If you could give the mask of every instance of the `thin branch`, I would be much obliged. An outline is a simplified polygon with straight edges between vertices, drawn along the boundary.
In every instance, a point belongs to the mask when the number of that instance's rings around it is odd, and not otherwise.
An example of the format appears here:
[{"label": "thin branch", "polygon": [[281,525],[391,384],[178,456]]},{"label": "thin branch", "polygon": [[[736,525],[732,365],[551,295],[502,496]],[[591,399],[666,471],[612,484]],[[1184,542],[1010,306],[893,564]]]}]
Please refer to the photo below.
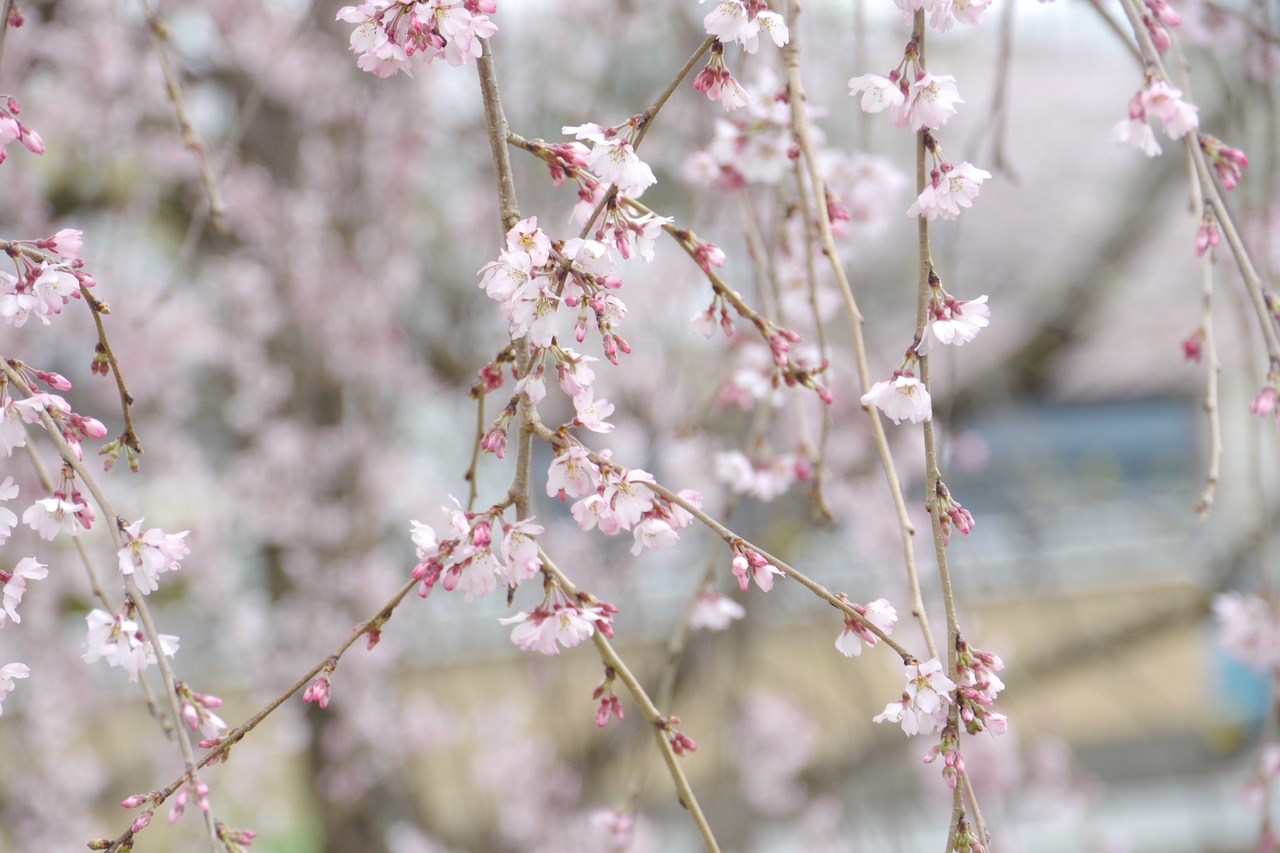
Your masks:
[{"label": "thin branch", "polygon": [[[591,635],[604,665],[614,671],[628,689],[650,727],[672,778],[680,804],[689,812],[708,850],[717,853],[720,848],[683,771],[678,758],[666,734],[670,727],[670,721],[652,702],[637,679],[614,649],[602,632],[597,630]],[[574,586],[543,550],[539,547],[539,555],[543,562],[543,568],[554,577],[566,594],[577,598],[578,592]]]},{"label": "thin branch", "polygon": [[202,182],[208,199],[210,220],[219,231],[226,231],[226,209],[218,188],[214,173],[203,145],[187,112],[180,82],[170,62],[167,45],[169,37],[167,26],[150,8],[146,0],[137,0],[151,34],[166,86],[166,92],[174,108],[183,143],[197,155]]}]

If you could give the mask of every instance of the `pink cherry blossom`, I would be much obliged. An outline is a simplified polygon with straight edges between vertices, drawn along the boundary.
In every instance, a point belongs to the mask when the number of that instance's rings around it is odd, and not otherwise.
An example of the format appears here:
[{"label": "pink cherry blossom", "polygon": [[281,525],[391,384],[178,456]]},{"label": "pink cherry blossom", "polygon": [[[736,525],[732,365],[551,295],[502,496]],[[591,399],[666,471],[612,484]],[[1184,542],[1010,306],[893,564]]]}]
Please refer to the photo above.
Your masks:
[{"label": "pink cherry blossom", "polygon": [[964,102],[959,96],[953,75],[935,75],[923,71],[910,86],[905,104],[894,110],[896,124],[900,127],[909,127],[912,132],[918,132],[923,129],[937,129],[944,125],[956,112],[955,105]]},{"label": "pink cherry blossom", "polygon": [[[13,511],[4,506],[0,506],[0,545],[5,542],[18,522],[18,517]],[[6,501],[15,498],[19,493],[19,488],[11,476],[7,476],[0,483],[0,501]]]},{"label": "pink cherry blossom", "polygon": [[957,300],[950,298],[931,303],[931,320],[926,326],[919,350],[922,354],[928,352],[934,343],[945,345],[961,346],[974,339],[980,330],[989,324],[990,311],[986,303],[988,297],[983,295],[973,300]]},{"label": "pink cherry blossom", "polygon": [[741,619],[745,616],[745,610],[740,604],[711,588],[704,588],[698,595],[689,614],[689,627],[693,630],[721,631],[727,629],[733,621]]},{"label": "pink cherry blossom", "polygon": [[21,663],[13,662],[0,667],[0,714],[3,713],[3,701],[14,689],[14,679],[27,678],[31,674],[28,666]]},{"label": "pink cherry blossom", "polygon": [[158,577],[162,572],[180,570],[180,561],[190,552],[184,541],[189,531],[173,534],[167,534],[159,528],[151,528],[142,533],[141,528],[143,519],[121,528],[125,543],[118,553],[119,568],[122,574],[134,576],[140,590],[146,595],[158,588]]},{"label": "pink cherry blossom", "polygon": [[566,126],[561,129],[563,133],[575,135],[577,139],[592,142],[592,149],[587,158],[587,167],[604,181],[615,185],[621,194],[633,198],[639,198],[647,188],[657,182],[649,166],[639,159],[630,142],[616,135],[610,135],[598,124],[588,123],[580,126]]},{"label": "pink cherry blossom", "polygon": [[[96,609],[85,617],[89,627],[85,643],[86,651],[82,658],[87,664],[102,659],[110,666],[123,668],[131,681],[137,681],[139,675],[147,666],[156,662],[156,653],[153,644],[145,638],[138,623],[119,615],[114,616],[104,611]],[[171,658],[178,650],[179,637],[162,633],[159,638],[162,653]]]},{"label": "pink cherry blossom", "polygon": [[22,622],[17,610],[25,591],[27,579],[36,580],[47,577],[48,568],[31,557],[25,557],[17,564],[11,573],[0,572],[0,580],[3,580],[3,613],[0,613],[0,626],[4,624],[5,615],[16,624]]},{"label": "pink cherry blossom", "polygon": [[579,498],[595,494],[603,478],[598,466],[590,460],[588,452],[581,444],[572,443],[554,459],[549,469],[546,488],[548,496],[564,500],[570,497]]},{"label": "pink cherry blossom", "polygon": [[860,106],[863,111],[869,113],[880,112],[887,108],[905,105],[906,96],[904,87],[897,78],[870,74],[851,78],[848,83],[851,96],[864,91]]},{"label": "pink cherry blossom", "polygon": [[875,722],[898,722],[906,735],[932,734],[940,730],[944,723],[952,692],[957,687],[943,672],[942,664],[935,658],[920,664],[909,664],[905,666],[907,684],[900,700],[888,704],[883,712],[874,718]]},{"label": "pink cherry blossom", "polygon": [[[842,630],[835,642],[836,649],[846,656],[860,656],[863,642],[869,647],[879,642],[879,637],[868,629],[862,622],[852,617],[848,617]],[[873,625],[887,634],[891,633],[898,616],[895,608],[885,599],[881,598],[871,602],[864,607],[856,604],[851,605],[853,609]]]},{"label": "pink cherry blossom", "polygon": [[41,538],[51,541],[61,530],[72,536],[76,536],[86,527],[81,523],[82,514],[88,507],[84,504],[74,500],[67,500],[65,495],[56,492],[53,497],[37,500],[23,514],[22,521],[34,530]]},{"label": "pink cherry blossom", "polygon": [[538,552],[536,537],[544,532],[544,528],[536,523],[531,518],[504,525],[504,536],[501,547],[502,556],[505,566],[502,575],[507,587],[514,589],[523,581],[536,575],[542,565]]},{"label": "pink cherry blossom", "polygon": [[868,392],[861,397],[861,401],[864,406],[873,405],[880,409],[896,424],[904,420],[909,420],[914,423],[930,420],[932,415],[930,395],[924,386],[912,373],[899,371],[892,377],[876,382]]}]

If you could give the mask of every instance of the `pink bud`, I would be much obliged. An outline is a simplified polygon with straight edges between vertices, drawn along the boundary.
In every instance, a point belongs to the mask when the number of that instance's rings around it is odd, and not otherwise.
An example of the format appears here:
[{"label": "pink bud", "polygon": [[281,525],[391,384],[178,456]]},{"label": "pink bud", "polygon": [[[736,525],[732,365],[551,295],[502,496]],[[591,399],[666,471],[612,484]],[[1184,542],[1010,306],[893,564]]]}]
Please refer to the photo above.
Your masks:
[{"label": "pink bud", "polygon": [[154,813],[150,808],[139,815],[131,825],[131,832],[136,834],[146,827],[150,823]]},{"label": "pink bud", "polygon": [[121,804],[125,809],[133,809],[143,804],[149,799],[149,795],[139,794],[135,794],[125,799]]}]

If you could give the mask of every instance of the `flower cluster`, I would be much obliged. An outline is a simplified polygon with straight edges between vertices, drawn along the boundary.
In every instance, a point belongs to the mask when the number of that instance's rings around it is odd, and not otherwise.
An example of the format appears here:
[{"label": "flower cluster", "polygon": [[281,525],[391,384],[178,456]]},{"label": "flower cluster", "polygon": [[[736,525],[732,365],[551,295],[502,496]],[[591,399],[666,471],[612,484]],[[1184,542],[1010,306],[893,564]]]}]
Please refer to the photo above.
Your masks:
[{"label": "flower cluster", "polygon": [[922,663],[913,663],[905,665],[906,686],[900,700],[890,702],[882,713],[873,719],[877,723],[889,721],[899,723],[908,736],[936,733],[944,725],[956,686],[944,673],[942,664],[935,658]]},{"label": "flower cluster", "polygon": [[14,260],[17,274],[0,271],[0,319],[16,327],[22,327],[33,314],[45,325],[51,324],[51,316],[58,315],[71,298],[81,298],[81,287],[92,288],[97,282],[83,270],[84,262],[78,255],[82,242],[82,232],[75,229],[63,229],[48,239],[13,241],[7,254]]},{"label": "flower cluster", "polygon": [[[480,269],[480,287],[498,304],[509,325],[511,338],[526,337],[535,348],[549,348],[557,341],[562,317],[573,322],[573,336],[579,342],[585,340],[589,326],[594,326],[600,335],[605,356],[616,365],[619,352],[630,353],[630,345],[615,330],[627,312],[625,304],[614,293],[623,283],[614,273],[616,263],[608,246],[599,240],[576,238],[554,244],[537,226],[536,217],[521,221],[507,233],[506,247],[497,258]],[[576,367],[584,358],[569,350],[556,350],[557,363],[568,362],[574,383],[571,395],[587,428],[595,429],[613,409],[600,400],[593,409],[590,389],[591,371],[578,371]],[[633,236],[645,234],[644,224],[637,231],[619,229],[610,232],[616,241],[625,233]],[[536,389],[528,392],[533,400]]]},{"label": "flower cluster", "polygon": [[[953,76],[929,74],[920,61],[918,44],[910,42],[899,65],[885,76],[870,73],[849,79],[850,96],[862,93],[861,107],[864,112],[880,112],[888,108],[895,125],[916,132],[939,129],[957,112],[956,105],[963,102],[958,93]],[[965,161],[956,166],[942,156],[939,143],[931,132],[925,135],[925,143],[934,161],[929,183],[908,211],[908,216],[922,216],[931,221],[939,216],[949,220],[956,219],[961,210],[972,206],[982,184],[991,174]],[[949,10],[958,5],[947,0],[936,5],[935,13],[942,9]],[[922,7],[919,3],[908,3],[912,12]],[[976,9],[979,4],[968,4],[969,9]]]},{"label": "flower cluster", "polygon": [[390,77],[402,70],[411,74],[412,70],[441,58],[456,67],[481,56],[480,40],[492,36],[498,30],[487,15],[496,12],[496,4],[490,0],[367,0],[357,6],[347,6],[340,9],[335,19],[357,25],[350,38],[349,51],[358,55],[357,67],[381,78]]},{"label": "flower cluster", "polygon": [[1004,734],[1007,727],[1007,717],[991,710],[996,696],[1004,688],[1004,684],[995,673],[1005,668],[1002,660],[995,654],[982,651],[971,646],[961,637],[956,638],[957,697],[960,719],[969,734],[973,735],[985,730],[994,735]]},{"label": "flower cluster", "polygon": [[[86,651],[82,657],[89,664],[103,658],[111,667],[120,666],[128,675],[130,681],[137,681],[139,675],[147,666],[156,662],[157,658],[154,644],[145,637],[139,625],[131,618],[132,606],[127,604],[123,612],[115,615],[96,609],[86,616],[88,631],[85,643]],[[160,651],[171,658],[178,651],[179,638],[173,635],[159,634]]]},{"label": "flower cluster", "polygon": [[979,26],[986,10],[991,4],[992,0],[894,0],[902,12],[904,21],[910,23],[916,11],[924,11],[928,17],[929,26],[940,32],[948,32],[956,22],[971,26]]},{"label": "flower cluster", "polygon": [[607,637],[613,637],[611,621],[617,610],[613,605],[598,601],[586,595],[579,595],[576,600],[569,597],[553,582],[538,606],[532,610],[522,611],[511,617],[499,619],[500,624],[515,625],[511,635],[512,642],[519,648],[526,651],[536,651],[546,655],[557,655],[561,647],[572,648],[592,636],[597,628]]},{"label": "flower cluster", "polygon": [[561,131],[592,144],[582,164],[604,182],[616,186],[619,193],[630,198],[639,198],[647,188],[656,183],[656,178],[649,166],[640,159],[634,148],[635,137],[643,123],[642,116],[635,116],[622,124],[607,128],[595,123],[586,123],[579,126],[564,126]]},{"label": "flower cluster", "polygon": [[692,87],[703,92],[711,101],[718,102],[728,112],[738,109],[751,100],[751,96],[733,76],[724,60],[724,49],[722,43],[718,40],[713,43],[709,62],[695,78]]},{"label": "flower cluster", "polygon": [[[532,518],[509,523],[492,511],[481,513],[466,512],[452,495],[453,507],[441,508],[449,517],[451,537],[440,540],[432,527],[414,521],[410,537],[416,546],[419,560],[412,575],[420,581],[419,595],[425,598],[438,580],[446,591],[461,589],[465,602],[493,593],[500,578],[508,589],[515,589],[523,581],[534,576],[542,568],[535,537],[543,532],[543,527],[534,523]],[[494,543],[492,527],[495,522],[502,524],[503,536],[500,542]]]},{"label": "flower cluster", "polygon": [[[16,399],[8,394],[9,384],[6,379],[0,377],[0,457],[10,456],[13,450],[26,445],[26,425],[38,425],[44,428],[43,414],[54,422],[78,459],[83,459],[82,442],[86,439],[98,439],[106,436],[107,428],[97,419],[75,413],[68,402],[58,394],[36,390],[28,397]],[[62,391],[70,389],[72,384],[59,374],[32,369],[19,363],[17,367],[31,388],[35,389],[38,382],[44,382],[51,390]]]},{"label": "flower cluster", "polygon": [[[623,530],[632,531],[635,541],[630,552],[636,556],[644,549],[657,549],[679,541],[679,530],[691,524],[692,516],[684,508],[663,498],[650,485],[656,485],[652,475],[640,469],[627,470],[611,464],[601,468],[582,445],[571,440],[548,468],[547,495],[563,501],[576,497],[570,513],[583,531],[597,528],[606,535],[616,535]],[[678,495],[695,506],[701,506],[701,497],[696,491],[682,490]]]},{"label": "flower cluster", "polygon": [[887,108],[895,125],[901,128],[909,128],[913,133],[926,129],[940,129],[957,111],[955,105],[964,102],[959,96],[953,75],[934,75],[923,70],[917,71],[914,80],[909,84],[901,65],[887,76],[869,74],[851,78],[848,82],[851,96],[864,93],[860,103],[862,111],[870,113],[880,112]]},{"label": "flower cluster", "polygon": [[740,43],[745,51],[753,54],[758,50],[759,36],[763,32],[780,48],[789,41],[789,31],[781,15],[769,10],[766,0],[715,0],[717,6],[704,17],[704,26],[707,34],[725,42],[734,41]]},{"label": "flower cluster", "polygon": [[885,634],[891,634],[898,617],[896,610],[884,597],[871,602],[864,606],[851,602],[850,606],[862,619],[846,617],[844,627],[835,642],[836,649],[846,656],[859,656],[864,642],[869,648],[879,643],[879,637],[869,629],[865,623],[869,623]]},{"label": "flower cluster", "polygon": [[1128,119],[1117,124],[1113,129],[1111,137],[1114,143],[1138,148],[1150,157],[1160,155],[1162,150],[1154,135],[1149,118],[1154,115],[1160,119],[1166,132],[1171,139],[1179,139],[1198,128],[1198,107],[1183,100],[1181,91],[1163,80],[1153,78],[1145,88],[1134,95],[1129,104]]},{"label": "flower cluster", "polygon": [[961,346],[973,340],[981,329],[989,324],[990,310],[987,304],[987,296],[983,295],[973,300],[957,300],[943,289],[935,276],[930,276],[932,291],[928,309],[929,321],[925,328],[918,352],[925,355],[934,344]]}]

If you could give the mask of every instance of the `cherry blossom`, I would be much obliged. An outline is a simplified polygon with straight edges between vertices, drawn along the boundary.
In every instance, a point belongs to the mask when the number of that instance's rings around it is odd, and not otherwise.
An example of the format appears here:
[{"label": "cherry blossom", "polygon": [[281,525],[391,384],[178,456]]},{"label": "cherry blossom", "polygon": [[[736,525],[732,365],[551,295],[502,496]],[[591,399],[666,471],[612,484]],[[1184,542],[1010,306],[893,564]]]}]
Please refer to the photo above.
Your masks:
[{"label": "cherry blossom", "polygon": [[942,127],[956,112],[955,105],[964,102],[959,96],[953,75],[935,75],[922,71],[910,85],[904,104],[892,105],[895,123],[900,127],[909,127],[912,132]]},{"label": "cherry blossom", "polygon": [[589,457],[589,453],[586,448],[575,442],[571,442],[552,462],[548,472],[546,489],[549,497],[555,497],[562,501],[568,498],[580,498],[595,494],[598,488],[603,482],[603,476],[599,468]]},{"label": "cherry blossom", "polygon": [[[82,658],[87,664],[103,659],[111,666],[123,668],[131,682],[138,680],[138,676],[147,666],[156,662],[156,653],[152,642],[145,638],[139,625],[134,621],[118,614],[114,616],[102,610],[95,609],[85,617],[89,629],[85,643],[86,651]],[[178,649],[180,639],[175,635],[159,634],[160,650],[167,656],[172,657]]]},{"label": "cherry blossom", "polygon": [[983,182],[991,177],[991,173],[975,167],[966,161],[956,166],[943,162],[941,168],[932,171],[930,181],[907,212],[907,216],[922,216],[930,222],[939,216],[947,220],[955,220],[962,210],[972,207]]},{"label": "cherry blossom", "polygon": [[498,620],[501,624],[515,625],[511,635],[512,642],[520,649],[550,655],[558,655],[560,647],[572,648],[593,635],[599,622],[607,622],[612,615],[600,606],[583,606],[570,600],[555,586],[539,607],[529,611],[522,611],[516,615]]},{"label": "cherry blossom", "polygon": [[141,528],[143,519],[121,528],[125,543],[118,553],[119,568],[122,574],[134,576],[140,590],[146,595],[158,588],[158,577],[162,572],[180,570],[180,561],[190,552],[184,541],[189,531],[173,534],[167,534],[159,528],[151,528],[142,533]]},{"label": "cherry blossom", "polygon": [[1156,80],[1140,93],[1141,102],[1147,114],[1153,114],[1161,119],[1165,131],[1171,139],[1177,139],[1198,128],[1198,107],[1183,100],[1181,90],[1173,87],[1163,80]]},{"label": "cherry blossom", "polygon": [[871,74],[850,78],[848,85],[851,96],[864,91],[860,104],[863,111],[869,113],[880,112],[887,108],[903,106],[906,100],[906,88],[895,70],[889,77]]},{"label": "cherry blossom", "polygon": [[22,621],[16,609],[22,600],[28,579],[37,580],[47,577],[48,568],[29,556],[21,560],[10,573],[0,571],[0,582],[3,582],[3,613],[0,613],[0,626],[3,626],[5,615],[16,624]]},{"label": "cherry blossom", "polygon": [[737,578],[741,589],[745,592],[753,579],[762,592],[772,591],[775,575],[786,577],[783,572],[758,552],[739,543],[732,545],[733,557],[731,564],[733,573]]},{"label": "cherry blossom", "polygon": [[531,578],[539,571],[542,565],[535,537],[543,533],[545,529],[530,518],[508,525],[504,522],[504,536],[501,548],[502,555],[505,565],[502,575],[507,587],[514,589],[524,580]]},{"label": "cherry blossom", "polygon": [[76,536],[90,525],[84,523],[87,513],[92,512],[88,505],[79,501],[79,493],[74,493],[70,501],[64,492],[55,492],[53,497],[37,500],[23,514],[22,521],[38,533],[40,537],[46,540],[52,540],[61,530],[72,536]]},{"label": "cherry blossom", "polygon": [[227,729],[227,724],[211,710],[221,706],[222,700],[215,696],[197,693],[189,689],[185,684],[178,683],[177,691],[182,700],[181,715],[193,731],[198,730],[208,739],[218,738],[223,730]]},{"label": "cherry blossom", "polygon": [[737,602],[721,594],[713,588],[704,588],[698,595],[689,614],[689,627],[693,630],[721,631],[727,629],[733,621],[741,619],[745,616],[745,609]]},{"label": "cherry blossom", "polygon": [[889,703],[883,712],[874,718],[875,722],[898,722],[906,735],[932,734],[940,730],[944,723],[952,692],[956,689],[956,685],[944,674],[942,664],[934,658],[922,663],[905,665],[906,687],[900,700]]},{"label": "cherry blossom", "polygon": [[923,354],[929,351],[933,344],[960,346],[974,339],[980,330],[988,325],[990,313],[987,303],[988,296],[983,295],[973,300],[957,300],[938,288],[930,302],[931,321],[926,325],[918,352]]},{"label": "cherry blossom", "polygon": [[[843,628],[835,643],[836,649],[846,656],[859,656],[864,642],[869,648],[879,642],[879,637],[867,628],[863,622],[852,617],[847,617]],[[883,597],[863,606],[851,603],[851,607],[868,622],[886,634],[891,633],[898,616],[895,608]]]},{"label": "cherry blossom", "polygon": [[579,126],[566,126],[562,128],[562,133],[575,135],[577,139],[592,142],[592,149],[586,160],[587,167],[604,181],[615,185],[621,194],[633,198],[639,198],[648,187],[657,182],[649,166],[639,159],[630,141],[619,136],[617,127],[606,129],[595,123],[587,123]]},{"label": "cherry blossom", "polygon": [[728,112],[738,109],[751,100],[751,96],[733,76],[724,61],[724,45],[718,40],[712,44],[710,61],[696,77],[692,85],[696,89],[703,92],[712,102],[718,102]]},{"label": "cherry blossom", "polygon": [[485,14],[471,11],[472,4],[456,0],[368,0],[360,5],[341,7],[335,19],[357,25],[350,38],[349,51],[358,54],[357,66],[379,77],[390,77],[402,70],[408,73],[423,64],[429,65],[438,58],[442,58],[456,67],[481,56],[480,40],[494,35],[498,29]]},{"label": "cherry blossom", "polygon": [[772,39],[776,46],[781,47],[787,43],[789,38],[788,28],[780,15],[769,10],[764,0],[718,0],[714,9],[704,17],[704,26],[706,33],[722,41],[738,41],[747,53],[755,53],[758,49],[758,40],[762,29]]},{"label": "cherry blossom", "polygon": [[[13,511],[4,506],[0,506],[0,545],[5,542],[18,522],[18,517]],[[13,500],[19,493],[19,487],[14,481],[12,476],[7,476],[0,483],[0,501]]]},{"label": "cherry blossom", "polygon": [[873,405],[880,409],[897,425],[907,419],[914,423],[930,420],[932,416],[930,395],[922,382],[907,368],[894,372],[890,378],[877,381],[868,392],[861,397],[861,401],[864,406]]},{"label": "cherry blossom", "polygon": [[3,714],[3,701],[14,689],[14,679],[27,678],[31,674],[28,666],[21,663],[13,662],[0,667],[0,714]]}]

